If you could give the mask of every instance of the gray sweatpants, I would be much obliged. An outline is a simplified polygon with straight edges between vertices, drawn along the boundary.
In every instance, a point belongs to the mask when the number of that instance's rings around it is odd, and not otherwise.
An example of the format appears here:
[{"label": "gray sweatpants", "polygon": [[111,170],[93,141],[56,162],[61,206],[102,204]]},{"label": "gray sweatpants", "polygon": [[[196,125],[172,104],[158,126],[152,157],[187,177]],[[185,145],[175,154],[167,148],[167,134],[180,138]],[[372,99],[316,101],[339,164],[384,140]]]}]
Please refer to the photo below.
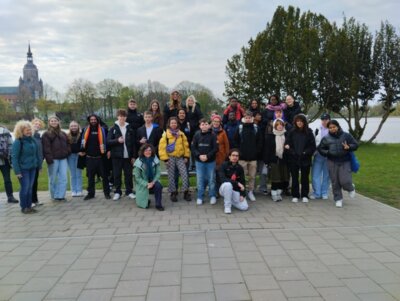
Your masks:
[{"label": "gray sweatpants", "polygon": [[352,179],[352,173],[351,168],[350,161],[342,162],[335,162],[328,159],[328,166],[329,174],[332,185],[332,189],[334,197],[334,201],[343,200],[342,189],[349,192],[354,190]]}]

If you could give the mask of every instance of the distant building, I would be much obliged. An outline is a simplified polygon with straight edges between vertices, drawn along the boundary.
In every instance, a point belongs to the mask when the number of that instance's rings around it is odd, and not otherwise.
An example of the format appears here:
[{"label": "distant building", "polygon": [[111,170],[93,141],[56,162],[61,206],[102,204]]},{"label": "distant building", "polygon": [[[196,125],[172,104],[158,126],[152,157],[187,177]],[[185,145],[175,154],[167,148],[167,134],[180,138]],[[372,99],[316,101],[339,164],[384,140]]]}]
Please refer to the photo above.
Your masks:
[{"label": "distant building", "polygon": [[0,97],[4,98],[9,102],[16,108],[19,100],[23,100],[28,98],[36,101],[43,96],[43,84],[42,79],[39,79],[38,70],[37,66],[33,62],[33,56],[31,50],[30,43],[28,47],[27,58],[27,62],[23,68],[23,77],[19,77],[19,83],[18,87],[0,87]]}]

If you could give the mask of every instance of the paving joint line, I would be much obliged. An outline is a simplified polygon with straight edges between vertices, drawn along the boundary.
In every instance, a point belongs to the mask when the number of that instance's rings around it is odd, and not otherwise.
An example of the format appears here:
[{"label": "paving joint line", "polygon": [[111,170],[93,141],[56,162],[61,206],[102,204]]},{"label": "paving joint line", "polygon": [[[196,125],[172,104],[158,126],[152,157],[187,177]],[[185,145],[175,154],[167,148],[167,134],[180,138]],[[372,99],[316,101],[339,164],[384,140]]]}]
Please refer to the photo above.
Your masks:
[{"label": "paving joint line", "polygon": [[176,234],[188,234],[211,233],[219,233],[246,232],[258,232],[267,231],[272,232],[293,231],[316,230],[324,230],[347,229],[359,229],[382,228],[400,228],[400,224],[385,224],[381,225],[350,226],[321,227],[299,228],[267,228],[259,229],[261,228],[238,229],[199,230],[178,231],[156,232],[129,233],[119,234],[96,235],[78,236],[68,236],[52,237],[26,238],[4,239],[0,239],[0,242],[15,242],[38,241],[51,241],[62,240],[85,239],[97,239],[114,238],[125,237],[156,236]]}]

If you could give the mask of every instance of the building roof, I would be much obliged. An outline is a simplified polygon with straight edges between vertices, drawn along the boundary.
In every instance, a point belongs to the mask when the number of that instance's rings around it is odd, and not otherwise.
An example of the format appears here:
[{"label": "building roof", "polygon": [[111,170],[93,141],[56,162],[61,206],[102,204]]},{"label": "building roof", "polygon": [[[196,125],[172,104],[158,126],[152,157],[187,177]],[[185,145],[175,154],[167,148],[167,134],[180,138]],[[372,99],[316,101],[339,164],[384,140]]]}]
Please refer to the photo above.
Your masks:
[{"label": "building roof", "polygon": [[0,87],[0,95],[7,95],[18,94],[18,87]]}]

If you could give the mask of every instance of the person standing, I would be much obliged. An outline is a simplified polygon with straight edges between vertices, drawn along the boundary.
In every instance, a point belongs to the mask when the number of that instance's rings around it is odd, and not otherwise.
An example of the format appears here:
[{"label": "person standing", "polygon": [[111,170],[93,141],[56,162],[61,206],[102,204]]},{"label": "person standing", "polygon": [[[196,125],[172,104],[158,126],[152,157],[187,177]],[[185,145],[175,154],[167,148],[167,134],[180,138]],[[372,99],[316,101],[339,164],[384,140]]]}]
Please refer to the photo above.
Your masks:
[{"label": "person standing", "polygon": [[20,121],[15,125],[14,134],[15,140],[12,146],[12,163],[14,171],[20,183],[20,201],[21,213],[26,214],[34,213],[37,211],[32,206],[32,189],[37,169],[41,170],[42,163],[38,146],[35,140],[32,136],[32,124],[28,121]]},{"label": "person standing", "polygon": [[247,210],[249,206],[246,200],[245,183],[245,177],[243,167],[238,163],[239,159],[239,149],[231,149],[229,152],[229,161],[225,161],[220,167],[218,171],[221,182],[222,183],[219,189],[219,193],[224,199],[224,214],[231,214],[231,210],[232,206],[242,211]]},{"label": "person standing", "polygon": [[228,120],[223,126],[224,129],[227,135],[229,142],[230,148],[234,148],[238,147],[236,144],[235,140],[235,136],[237,129],[238,129],[241,122],[240,121],[235,119],[235,114],[234,112],[230,112],[228,115]]},{"label": "person standing", "polygon": [[[327,158],[322,156],[317,150],[314,155],[311,174],[313,193],[310,195],[310,199],[321,199],[328,200],[329,178],[329,174]],[[323,113],[321,116],[321,125],[315,130],[315,134],[316,146],[318,147],[322,139],[329,134],[329,130],[327,125],[331,118],[329,114]]]},{"label": "person standing", "polygon": [[144,122],[143,115],[139,112],[137,110],[137,101],[133,98],[128,101],[128,105],[127,116],[126,121],[134,132],[140,127],[144,124]]},{"label": "person standing", "polygon": [[136,135],[136,149],[140,149],[141,146],[147,143],[152,145],[155,150],[157,156],[158,154],[158,146],[163,133],[162,127],[159,126],[157,122],[156,124],[153,119],[153,115],[151,111],[146,111],[145,110],[144,115],[145,124],[137,130]]},{"label": "person standing", "polygon": [[83,196],[82,185],[82,169],[78,169],[78,163],[79,155],[81,144],[81,129],[79,125],[76,121],[71,121],[69,125],[69,131],[67,135],[69,144],[71,149],[71,152],[67,159],[70,172],[70,177],[71,197],[79,197]]},{"label": "person standing", "polygon": [[[308,127],[308,123],[304,114],[300,114],[295,116],[293,121],[294,127],[288,134],[285,143],[285,149],[288,154],[289,167],[292,179],[292,202],[296,204],[301,196],[303,204],[308,202],[309,186],[309,178],[312,156],[316,150],[315,139],[311,129]],[[300,195],[299,179],[301,173],[301,193]]]},{"label": "person standing", "polygon": [[11,151],[13,142],[11,134],[9,130],[4,126],[0,125],[0,170],[3,176],[5,189],[7,197],[7,203],[18,203],[19,201],[13,197],[13,190],[10,172],[12,166],[11,163]]},{"label": "person standing", "polygon": [[273,129],[272,133],[266,133],[264,141],[263,150],[263,160],[265,165],[269,166],[271,182],[271,196],[273,201],[277,202],[282,200],[282,192],[287,186],[289,179],[289,173],[287,165],[286,158],[284,151],[285,142],[286,138],[285,137],[286,130],[282,119],[276,119],[273,123]]},{"label": "person standing", "polygon": [[96,114],[92,114],[87,117],[88,125],[82,132],[81,145],[81,151],[80,156],[86,156],[86,167],[88,182],[88,194],[84,198],[85,201],[95,197],[95,177],[97,173],[101,177],[102,181],[104,195],[106,199],[111,199],[110,192],[109,182],[106,176],[104,163],[102,158],[106,156],[106,146],[107,132],[103,126],[102,128],[100,119]]},{"label": "person standing", "polygon": [[168,124],[169,118],[172,117],[177,117],[178,115],[178,110],[182,108],[182,97],[178,90],[173,90],[170,95],[170,97],[169,102],[165,104],[163,112],[164,122],[164,127],[163,127],[166,131]]},{"label": "person standing", "polygon": [[170,194],[170,198],[172,202],[177,202],[177,198],[178,192],[175,181],[175,174],[178,170],[182,180],[182,188],[184,192],[184,199],[187,201],[191,201],[191,197],[189,189],[189,179],[186,165],[190,157],[190,148],[186,137],[183,132],[179,130],[178,120],[177,117],[170,117],[167,123],[167,129],[162,136],[159,145],[159,150],[160,160],[164,161],[166,165],[168,174],[168,190]]},{"label": "person standing", "polygon": [[191,148],[194,155],[196,167],[197,193],[197,205],[202,205],[205,191],[208,182],[209,189],[208,194],[210,198],[210,204],[213,205],[216,203],[216,178],[215,174],[216,160],[216,155],[218,151],[217,137],[210,128],[209,122],[204,118],[200,120],[200,130],[194,135]]},{"label": "person standing", "polygon": [[149,106],[148,111],[152,113],[153,121],[153,123],[158,125],[158,127],[162,129],[164,126],[164,119],[161,111],[160,104],[158,100],[155,99],[151,101]]},{"label": "person standing", "polygon": [[225,125],[228,121],[229,114],[233,112],[236,120],[240,122],[243,117],[245,113],[244,109],[241,106],[238,100],[238,98],[233,96],[234,97],[230,97],[228,101],[229,103],[227,107],[224,111],[223,114],[222,123]]},{"label": "person standing", "polygon": [[67,159],[70,153],[70,146],[68,143],[67,135],[61,130],[60,119],[54,115],[48,118],[49,125],[47,130],[42,137],[43,154],[48,166],[49,188],[51,198],[57,201],[65,201],[65,196],[67,188],[67,176],[68,164]]},{"label": "person standing", "polygon": [[350,152],[356,151],[358,147],[358,144],[354,138],[348,133],[344,132],[336,120],[332,120],[328,122],[329,134],[324,137],[318,147],[320,154],[327,157],[328,161],[328,168],[331,181],[333,194],[336,207],[341,208],[343,205],[343,198],[342,189],[349,192],[350,199],[355,197],[355,187],[352,181],[351,160],[351,156]]},{"label": "person standing", "polygon": [[133,168],[133,164],[135,160],[135,151],[136,147],[135,142],[135,138],[133,130],[126,121],[127,117],[127,113],[124,109],[117,110],[117,120],[114,125],[109,131],[107,138],[107,146],[109,149],[113,167],[114,187],[115,188],[113,200],[115,201],[119,200],[122,194],[121,186],[122,182],[122,170],[124,175],[126,195],[131,199],[135,199],[135,195],[133,192],[133,181],[132,176]]},{"label": "person standing", "polygon": [[285,110],[284,108],[284,114],[286,118],[286,120],[289,124],[293,124],[294,117],[299,114],[302,113],[301,108],[299,103],[295,101],[294,97],[291,95],[287,95],[285,101],[285,102],[287,106]]},{"label": "person standing", "polygon": [[[33,137],[37,143],[41,163],[44,159],[43,154],[43,150],[41,136],[39,131],[44,128],[44,123],[41,119],[35,118],[30,122],[32,123],[33,133]],[[37,169],[35,176],[35,177],[32,190],[32,207],[43,205],[43,203],[39,201],[37,193],[38,183],[39,173],[39,169]]]},{"label": "person standing", "polygon": [[254,118],[251,112],[248,110],[242,120],[242,124],[239,127],[235,135],[235,145],[239,145],[240,154],[240,158],[239,163],[243,168],[246,176],[246,180],[248,184],[248,192],[247,196],[250,201],[256,201],[254,193],[255,185],[255,181],[257,170],[257,161],[259,153],[262,148],[262,140],[260,132],[258,126],[254,124]]},{"label": "person standing", "polygon": [[162,186],[159,180],[160,178],[160,162],[155,153],[155,148],[150,144],[146,143],[141,146],[139,150],[139,154],[138,158],[135,162],[134,167],[135,165],[134,171],[136,187],[136,203],[138,207],[147,209],[150,205],[149,194],[154,192],[155,198],[155,205],[156,209],[160,211],[164,211],[164,207],[162,205]]}]

